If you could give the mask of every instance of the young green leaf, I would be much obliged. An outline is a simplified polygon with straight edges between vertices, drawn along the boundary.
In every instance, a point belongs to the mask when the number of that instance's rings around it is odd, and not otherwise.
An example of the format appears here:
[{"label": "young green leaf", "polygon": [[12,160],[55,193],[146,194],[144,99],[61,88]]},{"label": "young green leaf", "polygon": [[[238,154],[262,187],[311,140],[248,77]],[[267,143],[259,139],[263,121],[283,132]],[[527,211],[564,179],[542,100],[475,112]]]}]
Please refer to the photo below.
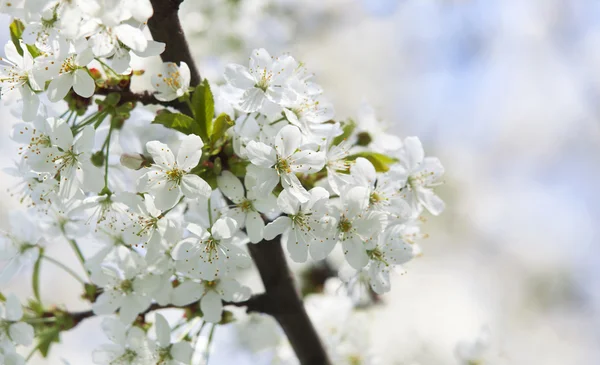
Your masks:
[{"label": "young green leaf", "polygon": [[[20,41],[22,39],[22,35],[25,27],[21,21],[16,19],[9,25],[10,32],[10,36],[13,43],[14,44],[19,55],[23,56],[24,52]],[[27,45],[27,48],[32,57],[35,58],[41,54],[40,50],[34,45]]]},{"label": "young green leaf", "polygon": [[53,343],[60,343],[60,329],[56,327],[49,327],[51,328],[44,329],[37,335],[38,341],[37,347],[43,357],[46,358],[49,352],[50,348]]},{"label": "young green leaf", "polygon": [[385,172],[389,170],[389,165],[390,165],[395,163],[399,161],[395,158],[376,152],[365,151],[363,152],[359,152],[349,156],[346,159],[350,161],[353,161],[360,157],[365,158],[371,162],[375,168],[377,172]]},{"label": "young green leaf", "polygon": [[214,99],[208,81],[205,79],[201,84],[197,86],[195,91],[192,96],[191,102],[192,106],[192,110],[196,123],[193,132],[199,135],[204,141],[208,141],[213,129],[212,123],[214,115]]},{"label": "young green leaf", "polygon": [[342,134],[334,138],[332,142],[333,145],[338,145],[352,135],[352,134],[356,127],[356,123],[352,120],[350,119],[344,123],[342,128],[343,132]]},{"label": "young green leaf", "polygon": [[210,139],[213,144],[215,142],[225,135],[227,130],[234,125],[234,121],[225,113],[221,113],[215,120],[213,126],[212,134],[210,135]]},{"label": "young green leaf", "polygon": [[9,28],[10,30],[10,36],[13,43],[14,44],[19,55],[23,56],[23,50],[20,43],[24,29],[24,25],[23,24],[20,20],[16,19],[10,24]]},{"label": "young green leaf", "polygon": [[168,128],[176,130],[183,133],[187,135],[192,134],[194,129],[194,119],[184,114],[178,113],[173,113],[169,111],[165,110],[156,116],[152,123],[155,124],[159,124],[163,125]]}]

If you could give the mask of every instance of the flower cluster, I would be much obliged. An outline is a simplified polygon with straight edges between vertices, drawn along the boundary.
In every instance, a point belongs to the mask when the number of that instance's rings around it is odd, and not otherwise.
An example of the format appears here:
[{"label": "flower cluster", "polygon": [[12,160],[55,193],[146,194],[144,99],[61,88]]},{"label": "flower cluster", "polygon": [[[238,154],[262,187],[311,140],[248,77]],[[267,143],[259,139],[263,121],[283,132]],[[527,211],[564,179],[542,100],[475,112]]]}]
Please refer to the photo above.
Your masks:
[{"label": "flower cluster", "polygon": [[[418,137],[408,137],[392,146],[380,144],[383,139],[353,121],[337,121],[332,107],[304,65],[288,55],[274,57],[262,48],[251,52],[248,66],[232,64],[224,72],[225,86],[207,82],[192,86],[190,68],[184,63],[165,63],[152,78],[156,102],[166,107],[155,114],[121,98],[135,73],[130,67],[131,53],[144,57],[160,54],[165,46],[145,38],[143,29],[153,10],[148,0],[128,1],[40,1],[43,11],[19,0],[2,9],[19,18],[11,26],[14,40],[6,45],[6,65],[1,71],[2,91],[20,90],[22,122],[15,125],[11,138],[19,144],[17,166],[9,171],[22,182],[13,190],[28,207],[28,217],[40,217],[22,229],[23,218],[16,218],[10,232],[3,234],[0,260],[7,262],[0,279],[8,280],[21,266],[46,260],[63,265],[45,253],[46,245],[62,239],[74,248],[87,275],[86,294],[95,315],[114,315],[103,322],[104,330],[112,342],[94,353],[95,364],[189,363],[192,351],[188,340],[171,343],[171,329],[162,316],[155,316],[156,340],[146,338],[145,315],[155,307],[186,307],[186,315],[214,324],[227,322],[223,306],[248,300],[252,291],[237,280],[253,264],[246,245],[284,245],[292,261],[324,260],[338,247],[353,270],[348,284],[367,283],[378,295],[390,291],[390,273],[416,256],[421,213],[440,214],[445,206],[432,189],[440,183],[444,170],[437,157],[426,157]],[[6,314],[8,334],[1,338],[1,356],[12,357],[14,344],[30,343],[29,329],[12,323],[19,319],[12,308]],[[83,255],[78,245],[90,240],[103,246],[92,255]],[[38,298],[37,269],[34,273],[34,290]],[[66,268],[77,280],[86,281]],[[6,308],[15,306],[10,298]]]},{"label": "flower cluster", "polygon": [[33,327],[25,322],[21,322],[23,315],[23,310],[17,296],[9,295],[4,304],[0,304],[0,362],[3,364],[24,364],[24,358],[16,352],[16,346],[20,345],[27,346],[31,345],[33,341],[34,333]]}]

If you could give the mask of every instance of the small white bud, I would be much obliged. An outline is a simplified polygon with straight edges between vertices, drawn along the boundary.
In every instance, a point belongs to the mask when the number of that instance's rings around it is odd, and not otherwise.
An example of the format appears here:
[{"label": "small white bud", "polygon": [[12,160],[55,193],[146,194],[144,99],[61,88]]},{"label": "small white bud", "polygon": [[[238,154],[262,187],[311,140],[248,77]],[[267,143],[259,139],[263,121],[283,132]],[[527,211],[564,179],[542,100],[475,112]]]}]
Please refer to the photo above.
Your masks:
[{"label": "small white bud", "polygon": [[130,169],[134,170],[138,170],[146,166],[150,165],[149,161],[141,154],[122,154],[120,158],[120,163],[124,166]]}]

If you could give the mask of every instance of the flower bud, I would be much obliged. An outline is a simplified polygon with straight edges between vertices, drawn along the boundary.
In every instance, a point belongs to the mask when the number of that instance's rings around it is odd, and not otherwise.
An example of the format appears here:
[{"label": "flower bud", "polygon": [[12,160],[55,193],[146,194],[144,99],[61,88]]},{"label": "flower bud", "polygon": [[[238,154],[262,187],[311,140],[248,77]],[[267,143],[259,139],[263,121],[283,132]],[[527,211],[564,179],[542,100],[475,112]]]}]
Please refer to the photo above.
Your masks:
[{"label": "flower bud", "polygon": [[360,146],[367,146],[372,142],[372,138],[368,132],[362,132],[357,135],[358,139],[356,144]]},{"label": "flower bud", "polygon": [[90,158],[93,165],[97,167],[102,167],[104,164],[105,156],[103,152],[104,151],[98,151],[94,153],[93,153]]},{"label": "flower bud", "polygon": [[130,169],[134,170],[138,170],[144,167],[150,166],[150,162],[144,155],[140,154],[126,154],[121,155],[120,159],[120,163],[124,166]]}]

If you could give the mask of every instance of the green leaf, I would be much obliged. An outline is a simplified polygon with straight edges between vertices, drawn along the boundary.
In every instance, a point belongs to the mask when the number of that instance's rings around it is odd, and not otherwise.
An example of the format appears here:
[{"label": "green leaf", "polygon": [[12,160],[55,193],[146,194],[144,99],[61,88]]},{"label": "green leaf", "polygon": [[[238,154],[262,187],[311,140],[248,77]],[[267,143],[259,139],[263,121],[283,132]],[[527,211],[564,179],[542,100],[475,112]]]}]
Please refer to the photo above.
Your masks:
[{"label": "green leaf", "polygon": [[6,301],[6,297],[0,292],[0,302],[4,302]]},{"label": "green leaf", "polygon": [[246,173],[246,167],[249,163],[249,161],[247,160],[242,159],[235,155],[230,157],[229,158],[227,162],[229,172],[230,170],[235,176],[240,177],[245,177]]},{"label": "green leaf", "polygon": [[[20,41],[22,39],[22,35],[25,27],[21,21],[16,18],[10,25],[10,33],[11,39],[16,48],[19,55],[23,56],[24,52],[21,46]],[[34,45],[26,45],[29,52],[33,58],[38,57],[42,52]]]},{"label": "green leaf", "polygon": [[35,297],[38,302],[41,302],[40,296],[39,281],[41,263],[43,256],[44,252],[43,248],[41,248],[38,257],[34,265],[33,269],[32,280],[32,284],[33,292]]},{"label": "green leaf", "polygon": [[27,304],[30,309],[39,316],[41,316],[44,312],[44,308],[42,304],[38,301],[32,298],[28,300]]},{"label": "green leaf", "polygon": [[346,157],[346,160],[353,161],[360,157],[365,158],[371,162],[375,168],[377,172],[385,172],[389,170],[389,165],[390,165],[395,163],[399,161],[397,159],[380,153],[374,152],[360,152]]},{"label": "green leaf", "polygon": [[227,130],[234,125],[234,121],[225,113],[221,113],[215,120],[213,124],[213,128],[212,133],[210,137],[211,142],[213,143],[220,139],[220,138],[224,136]]},{"label": "green leaf", "polygon": [[52,327],[41,331],[38,335],[38,343],[37,347],[43,357],[46,358],[49,352],[50,348],[53,343],[60,343],[60,329],[56,327]]},{"label": "green leaf", "polygon": [[185,134],[189,134],[193,133],[194,119],[184,114],[178,113],[173,113],[166,110],[162,110],[155,118],[152,123],[155,124],[159,124],[163,125],[168,128],[176,130]]},{"label": "green leaf", "polygon": [[212,133],[213,127],[212,123],[214,115],[214,99],[208,82],[205,78],[202,83],[196,87],[191,100],[192,112],[196,121],[196,124],[193,130],[194,133],[199,135],[206,143],[209,139],[209,137]]},{"label": "green leaf", "polygon": [[342,128],[343,132],[342,134],[334,138],[332,142],[333,145],[338,145],[352,135],[352,134],[356,127],[356,123],[352,120],[351,119],[344,123]]},{"label": "green leaf", "polygon": [[23,50],[20,43],[24,29],[24,25],[23,24],[20,20],[16,19],[10,24],[10,36],[13,43],[14,44],[19,55],[23,56]]}]

